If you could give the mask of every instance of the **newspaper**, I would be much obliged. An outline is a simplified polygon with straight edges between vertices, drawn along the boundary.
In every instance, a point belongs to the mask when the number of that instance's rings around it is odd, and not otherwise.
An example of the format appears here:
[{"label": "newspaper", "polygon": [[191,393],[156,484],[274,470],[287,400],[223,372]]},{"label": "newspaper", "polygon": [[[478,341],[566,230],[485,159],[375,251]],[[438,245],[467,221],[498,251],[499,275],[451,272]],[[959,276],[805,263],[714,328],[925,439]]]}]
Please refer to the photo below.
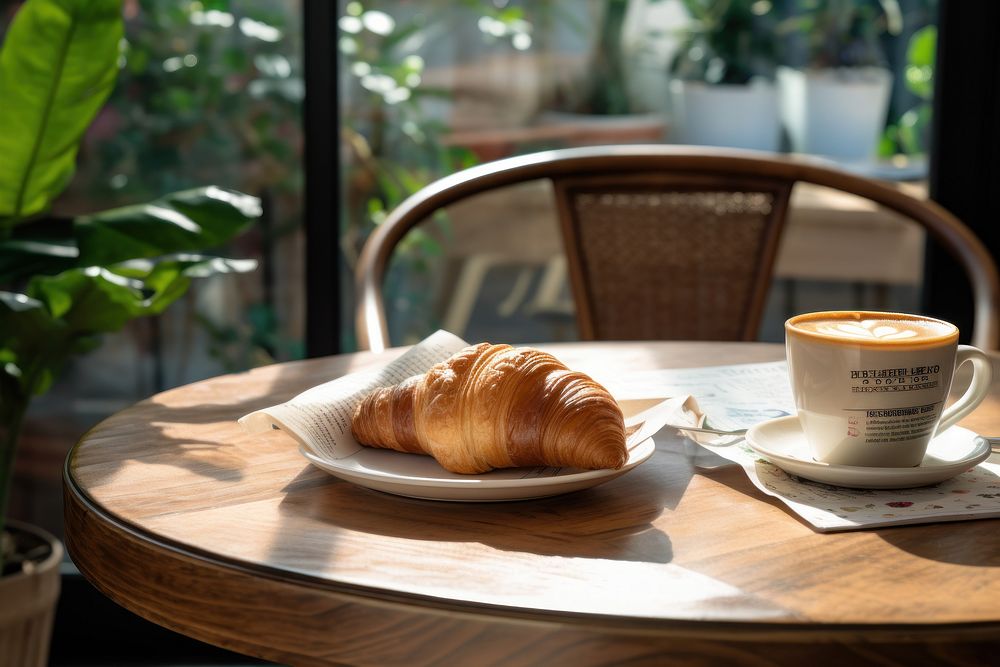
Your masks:
[{"label": "newspaper", "polygon": [[787,364],[783,361],[686,369],[665,369],[634,372],[619,380],[609,378],[605,384],[614,395],[659,396],[691,395],[695,398],[700,409],[705,415],[704,426],[724,430],[736,430],[746,428],[763,420],[795,414],[795,405],[787,379]]},{"label": "newspaper", "polygon": [[409,377],[426,372],[433,365],[444,360],[468,345],[464,340],[448,332],[439,330],[384,367],[371,371],[347,375],[307,390],[284,403],[256,411],[239,419],[239,423],[249,432],[264,432],[276,427],[286,431],[308,451],[322,458],[335,460],[348,457],[362,449],[351,434],[351,420],[354,410],[364,397],[377,388],[395,385]]},{"label": "newspaper", "polygon": [[[739,437],[700,436],[692,433],[688,437],[716,455],[741,466],[754,486],[764,493],[779,500],[819,532],[854,530],[906,524],[963,520],[1000,516],[1000,457],[995,455],[967,471],[937,485],[905,489],[877,490],[838,487],[796,477],[760,457]],[[787,364],[782,362],[685,369],[646,371],[630,375],[627,380],[633,391],[655,395],[687,393],[693,396],[706,416],[705,425],[727,430],[746,428],[764,420],[796,413],[787,377]]]}]

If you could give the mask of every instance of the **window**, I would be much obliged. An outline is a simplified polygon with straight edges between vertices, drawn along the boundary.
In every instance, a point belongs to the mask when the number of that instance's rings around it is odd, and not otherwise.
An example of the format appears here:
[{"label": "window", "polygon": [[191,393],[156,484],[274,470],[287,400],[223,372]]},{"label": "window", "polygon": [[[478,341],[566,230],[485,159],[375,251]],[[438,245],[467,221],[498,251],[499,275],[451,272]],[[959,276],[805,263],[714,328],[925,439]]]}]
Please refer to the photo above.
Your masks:
[{"label": "window", "polygon": [[[75,359],[48,393],[32,402],[19,453],[17,482],[11,499],[11,514],[61,534],[61,464],[73,443],[91,426],[121,408],[167,388],[223,373],[303,356],[304,295],[302,209],[302,61],[301,6],[284,0],[210,1],[175,0],[148,2],[124,2],[125,32],[116,87],[85,135],[72,183],[55,204],[54,216],[68,217],[148,202],[173,192],[212,185],[260,196],[263,212],[256,224],[219,255],[257,259],[258,269],[245,275],[221,275],[199,282],[162,317],[134,320],[120,333],[106,336],[102,347]],[[3,15],[6,25],[19,3],[6,3]]]},{"label": "window", "polygon": [[[367,234],[403,199],[438,177],[481,162],[547,148],[606,143],[659,142],[722,146],[815,155],[841,168],[892,181],[915,195],[925,197],[937,1],[876,2],[653,0],[575,2],[550,0],[541,2],[411,3],[390,1],[341,3],[338,37],[340,53],[340,111],[344,135],[342,249],[349,270]],[[543,182],[441,213],[410,235],[397,252],[386,276],[386,299],[391,337],[395,345],[413,341],[441,326],[476,339],[488,336],[524,342],[575,338],[576,333],[552,204]],[[837,306],[911,310],[921,307],[924,236],[885,212],[848,197],[804,187],[795,195],[789,233],[761,336],[765,340],[782,340],[782,322],[789,313]],[[351,280],[345,279],[342,336],[348,350],[353,344]],[[857,278],[876,257],[886,257],[872,282]],[[842,218],[852,220],[852,235],[843,233]],[[832,103],[844,101],[847,108],[833,111]]]}]

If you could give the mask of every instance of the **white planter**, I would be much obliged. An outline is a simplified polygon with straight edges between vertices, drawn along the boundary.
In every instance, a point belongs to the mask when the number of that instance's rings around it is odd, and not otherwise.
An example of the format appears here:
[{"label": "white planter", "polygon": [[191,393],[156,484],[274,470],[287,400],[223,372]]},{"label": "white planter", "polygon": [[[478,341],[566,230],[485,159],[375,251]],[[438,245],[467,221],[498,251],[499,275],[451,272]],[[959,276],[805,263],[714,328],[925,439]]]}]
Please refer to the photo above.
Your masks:
[{"label": "white planter", "polygon": [[777,77],[782,120],[788,133],[792,151],[820,155],[847,161],[867,161],[875,157],[879,140],[884,130],[892,81],[891,71],[877,67],[818,70],[797,70],[783,67],[778,70]]},{"label": "white planter", "polygon": [[63,553],[61,543],[49,534],[35,527],[8,520],[7,529],[13,533],[19,533],[23,542],[38,545],[48,544],[48,553],[42,560],[32,563],[21,572],[0,578],[0,664],[22,667],[43,667],[48,663],[49,643],[60,587],[59,565]]},{"label": "white planter", "polygon": [[672,109],[670,138],[677,143],[730,147],[776,152],[780,144],[780,125],[776,90],[772,84],[762,81],[747,85],[711,85],[699,82],[672,80],[671,85]]}]

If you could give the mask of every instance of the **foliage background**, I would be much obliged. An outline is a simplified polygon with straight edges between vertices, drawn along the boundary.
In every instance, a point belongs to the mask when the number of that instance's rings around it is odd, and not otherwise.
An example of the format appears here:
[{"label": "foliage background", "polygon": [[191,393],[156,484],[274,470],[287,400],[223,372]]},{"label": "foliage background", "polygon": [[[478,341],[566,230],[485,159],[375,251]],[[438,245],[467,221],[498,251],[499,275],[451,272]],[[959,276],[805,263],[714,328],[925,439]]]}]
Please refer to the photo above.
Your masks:
[{"label": "foliage background", "polygon": [[301,123],[302,98],[300,4],[297,0],[124,0],[125,32],[118,84],[86,135],[79,158],[77,175],[54,213],[66,216],[147,200],[174,191],[210,183],[262,197],[265,213],[258,226],[236,242],[233,254],[260,259],[261,270],[233,281],[210,281],[192,291],[181,307],[161,320],[135,323],[120,337],[118,349],[132,350],[134,357],[117,361],[105,358],[83,363],[74,381],[104,386],[101,369],[115,368],[119,378],[130,378],[121,392],[124,400],[215,374],[302,356],[301,249],[302,136]]},{"label": "foliage background", "polygon": [[[259,259],[260,269],[250,274],[203,280],[162,317],[131,321],[122,332],[106,336],[104,345],[87,356],[73,360],[52,390],[32,403],[23,435],[10,514],[60,533],[59,471],[67,450],[85,430],[114,411],[165,388],[225,372],[302,356],[300,328],[302,320],[301,155],[301,6],[296,0],[124,0],[125,38],[121,45],[119,79],[109,99],[85,135],[74,180],[58,201],[53,215],[66,218],[129,204],[144,203],[174,191],[212,183],[261,197],[265,213],[254,228],[223,250],[227,255]],[[0,35],[4,34],[20,2],[0,0]]]}]

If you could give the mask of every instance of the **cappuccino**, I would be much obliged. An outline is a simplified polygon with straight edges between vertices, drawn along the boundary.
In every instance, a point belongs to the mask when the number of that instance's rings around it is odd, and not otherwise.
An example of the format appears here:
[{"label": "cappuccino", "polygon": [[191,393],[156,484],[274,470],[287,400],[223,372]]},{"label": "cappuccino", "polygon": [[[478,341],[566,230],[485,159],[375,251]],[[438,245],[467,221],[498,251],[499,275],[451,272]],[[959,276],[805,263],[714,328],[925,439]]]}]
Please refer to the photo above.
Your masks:
[{"label": "cappuccino", "polygon": [[936,345],[945,343],[958,336],[958,329],[950,323],[935,319],[887,313],[875,313],[849,311],[841,313],[817,313],[796,318],[790,323],[790,333],[800,333],[835,342],[879,344],[894,344],[898,343]]},{"label": "cappuccino", "polygon": [[[831,464],[858,466],[895,467],[920,465],[930,439],[971,412],[984,398],[989,389],[991,374],[990,360],[978,349],[958,345],[958,328],[945,321],[915,315],[858,311],[834,311],[799,315],[786,321],[786,349],[790,380],[800,423],[816,459]],[[956,367],[968,361],[974,366],[973,384],[957,402],[945,406]]]}]

